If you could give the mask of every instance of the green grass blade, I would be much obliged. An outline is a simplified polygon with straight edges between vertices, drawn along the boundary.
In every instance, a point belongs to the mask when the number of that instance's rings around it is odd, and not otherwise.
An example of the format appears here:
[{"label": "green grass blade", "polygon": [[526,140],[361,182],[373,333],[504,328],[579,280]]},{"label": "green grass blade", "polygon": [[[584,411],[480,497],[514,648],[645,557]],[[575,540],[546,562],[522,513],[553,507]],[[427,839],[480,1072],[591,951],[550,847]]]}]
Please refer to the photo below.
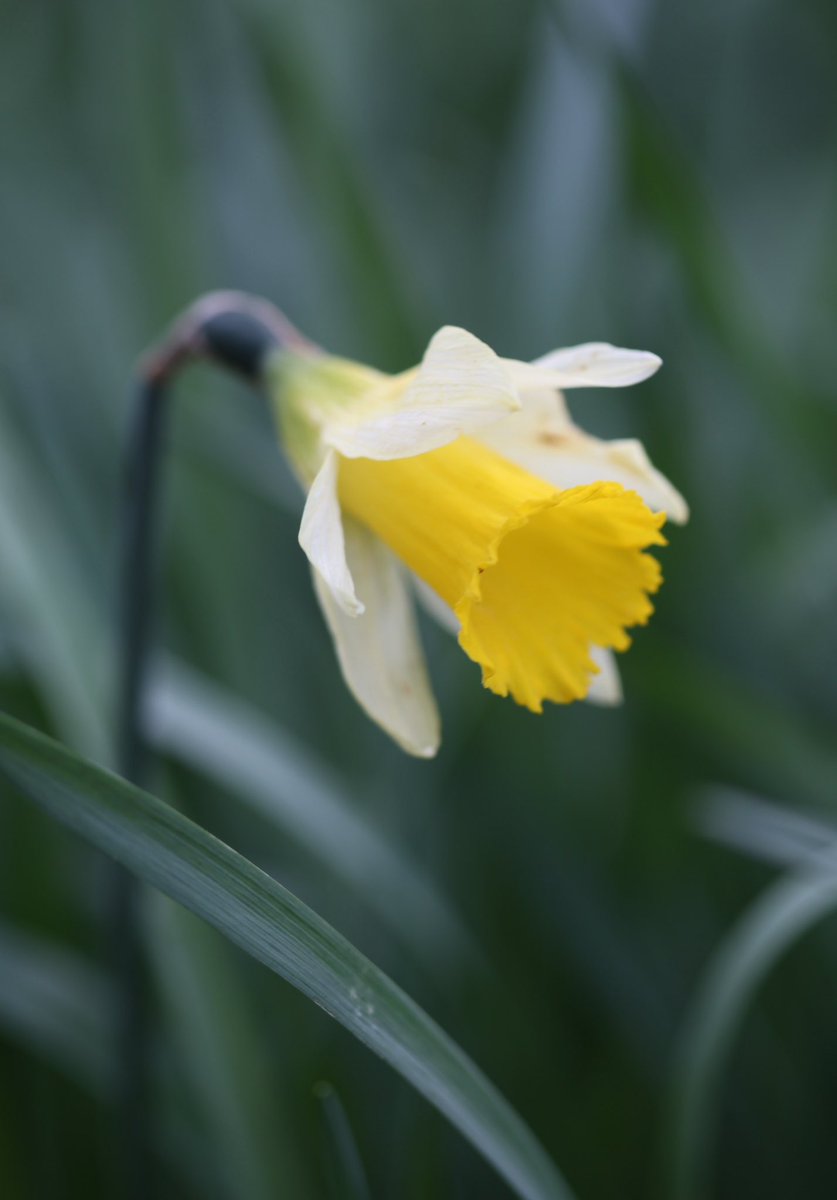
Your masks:
[{"label": "green grass blade", "polygon": [[107,1024],[109,1008],[108,980],[93,966],[86,963],[77,955],[43,939],[5,924],[0,925],[0,1028],[48,1062],[64,1071],[94,1094],[108,1097],[115,1083],[108,1043],[102,1037],[102,1030]]},{"label": "green grass blade", "polygon": [[831,866],[837,838],[837,825],[827,816],[820,813],[803,811],[770,801],[740,789],[727,786],[716,786],[703,790],[695,817],[695,828],[705,837],[754,858],[785,867]]},{"label": "green grass blade", "polygon": [[23,440],[15,435],[10,422],[3,422],[0,440],[0,606],[7,607],[25,641],[28,668],[42,686],[53,718],[65,738],[91,758],[106,762],[109,754],[108,731],[103,715],[106,689],[105,657],[108,646],[89,601],[89,583],[84,580],[71,536],[62,533],[45,489],[39,485],[38,462],[29,455]]},{"label": "green grass blade", "polygon": [[706,1178],[719,1102],[724,1068],[738,1029],[755,992],[783,953],[815,924],[837,907],[837,870],[826,871],[822,866],[790,874],[771,887],[742,917],[715,953],[695,998],[681,1040],[671,1113],[670,1194],[674,1200],[697,1200],[712,1193]]},{"label": "green grass blade", "polygon": [[[107,1034],[112,1020],[112,993],[109,979],[96,965],[58,943],[0,922],[0,1033],[107,1105],[112,1102],[118,1080],[112,1040]],[[187,1121],[174,1087],[172,1065],[155,1041],[152,1058],[152,1076],[158,1105],[153,1120],[154,1140],[158,1150],[184,1182],[188,1182],[196,1194],[211,1196],[210,1186],[220,1175],[216,1168],[208,1177],[206,1144],[197,1138],[194,1124]],[[248,1173],[237,1176],[250,1184],[263,1159],[248,1164]],[[230,1152],[230,1138],[218,1141],[218,1159]],[[249,1112],[239,1093],[231,1093],[231,1099],[241,1106],[243,1119]],[[229,1170],[240,1164],[233,1154],[225,1165]],[[282,1160],[284,1178],[288,1179],[288,1157]],[[225,1052],[222,1046],[213,1054],[216,1061]],[[235,1186],[227,1188],[226,1195],[238,1195]],[[266,1193],[249,1190],[246,1195],[256,1197]],[[246,1131],[251,1142],[256,1140],[252,1130]],[[208,1106],[216,1097],[202,1097]]]},{"label": "green grass blade", "polygon": [[315,913],[243,857],[162,802],[82,760],[54,742],[5,715],[0,715],[0,774],[43,809],[154,886],[212,924],[236,944],[308,996],[393,1067],[446,1116],[525,1200],[567,1200],[570,1194],[560,1175],[526,1126],[470,1060],[409,997]]},{"label": "green grass blade", "polygon": [[421,949],[430,965],[447,967],[452,961],[477,960],[477,950],[448,904],[401,850],[386,840],[363,817],[330,773],[273,721],[196,672],[169,659],[150,690],[146,721],[154,745],[221,785],[305,849],[365,899],[382,920],[402,938],[407,934],[413,950]]},{"label": "green grass blade", "polygon": [[715,754],[724,756],[730,774],[751,779],[754,786],[793,796],[801,794],[826,809],[834,806],[834,781],[837,776],[837,754],[830,726],[820,726],[812,720],[802,722],[789,703],[776,703],[708,656],[701,656],[661,634],[645,651],[647,673],[639,683],[656,707],[665,728],[691,734],[703,746],[711,744]]},{"label": "green grass blade", "polygon": [[157,892],[150,894],[146,914],[150,936],[148,942],[165,1005],[167,1030],[180,1073],[186,1076],[191,1099],[209,1133],[205,1155],[213,1164],[213,1176],[222,1183],[222,1194],[231,1197],[243,1195],[250,1200],[271,1200],[284,1189],[291,1195],[308,1196],[298,1150],[285,1113],[277,1110],[277,1091],[255,1031],[258,1025],[251,998],[243,988],[229,946],[201,921]]},{"label": "green grass blade", "polygon": [[[233,792],[366,898],[372,909],[403,938],[406,928],[413,948],[422,951],[430,968],[447,970],[452,962],[478,962],[478,950],[450,906],[407,856],[367,823],[320,764],[276,724],[198,673],[169,658],[152,686],[146,717],[158,747]],[[43,692],[62,739],[101,764],[111,761],[107,721],[108,673],[102,668],[109,638],[90,580],[86,578],[72,549],[72,531],[62,527],[62,517],[38,483],[37,460],[29,458],[25,443],[5,427],[0,442],[0,598],[18,618],[15,630],[23,661]]]},{"label": "green grass blade", "polygon": [[337,1092],[332,1084],[322,1081],[315,1086],[315,1096],[321,1106],[326,1144],[325,1158],[330,1182],[330,1194],[337,1200],[371,1200],[369,1186],[359,1149],[355,1140],[348,1117]]}]

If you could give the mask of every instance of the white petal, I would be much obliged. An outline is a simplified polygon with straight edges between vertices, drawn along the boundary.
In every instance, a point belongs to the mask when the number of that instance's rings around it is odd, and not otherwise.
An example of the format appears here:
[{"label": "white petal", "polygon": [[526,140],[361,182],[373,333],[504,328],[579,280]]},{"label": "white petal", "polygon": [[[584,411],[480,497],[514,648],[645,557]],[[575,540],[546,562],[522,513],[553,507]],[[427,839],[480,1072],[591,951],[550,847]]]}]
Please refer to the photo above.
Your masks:
[{"label": "white petal", "polygon": [[516,452],[552,444],[559,445],[568,434],[574,434],[578,431],[571,418],[563,395],[554,389],[549,387],[524,391],[521,410],[477,432],[475,436],[485,444],[516,461]]},{"label": "white petal", "polygon": [[359,591],[365,601],[365,610],[361,616],[351,617],[336,602],[333,593],[314,571],[315,590],[334,642],[343,677],[359,704],[405,751],[420,757],[432,757],[437,751],[440,738],[439,716],[427,676],[411,599],[401,567],[388,549],[369,530],[348,518],[344,527],[347,556]]},{"label": "white petal", "polygon": [[636,439],[622,439],[605,441],[585,436],[584,440],[606,465],[609,472],[607,478],[637,492],[652,510],[666,513],[669,520],[678,524],[685,524],[689,518],[689,508],[685,499],[666,477],[653,466],[641,442]]},{"label": "white petal", "polygon": [[382,403],[378,409],[352,420],[351,414],[328,425],[323,434],[324,441],[347,457],[365,457],[382,460],[414,456],[439,448],[460,436],[498,420],[519,408],[520,401],[502,360],[484,343],[463,329],[444,326],[432,339],[420,366],[399,395],[393,396],[391,385],[381,388]]},{"label": "white petal", "polygon": [[623,701],[623,694],[620,675],[615,656],[612,651],[593,645],[590,650],[591,658],[599,668],[599,672],[591,677],[591,685],[586,697],[586,701],[602,706],[617,706]]},{"label": "white petal", "polygon": [[335,453],[329,451],[307,495],[299,532],[299,541],[318,577],[347,616],[354,617],[364,612],[364,605],[358,600],[352,575],[347,561],[343,524],[337,491],[338,458]]},{"label": "white petal", "polygon": [[588,343],[582,345],[554,351],[530,363],[507,361],[513,381],[520,388],[551,386],[566,389],[584,387],[621,387],[641,382],[656,373],[663,361],[653,353],[616,347],[606,343]]},{"label": "white petal", "polygon": [[507,450],[507,455],[531,472],[562,489],[604,481],[618,483],[627,489],[635,491],[653,511],[665,512],[673,523],[683,524],[688,520],[689,510],[685,499],[651,463],[641,443],[635,439],[606,441],[575,431],[560,443],[531,446],[525,452],[515,447]]},{"label": "white petal", "polygon": [[688,520],[689,510],[684,498],[650,461],[641,442],[635,439],[602,440],[587,434],[574,425],[559,393],[534,391],[524,393],[524,406],[522,411],[480,432],[479,439],[531,473],[562,489],[604,481],[615,482],[638,493],[653,511],[664,511],[672,522],[683,524]]}]

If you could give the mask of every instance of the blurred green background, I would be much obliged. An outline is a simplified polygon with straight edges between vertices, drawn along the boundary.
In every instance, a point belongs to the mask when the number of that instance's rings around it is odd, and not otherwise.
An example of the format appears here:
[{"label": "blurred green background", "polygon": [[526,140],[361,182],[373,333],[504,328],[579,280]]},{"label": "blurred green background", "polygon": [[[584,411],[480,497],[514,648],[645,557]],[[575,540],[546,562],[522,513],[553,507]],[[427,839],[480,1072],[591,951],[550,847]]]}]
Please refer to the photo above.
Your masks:
[{"label": "blurred green background", "polygon": [[[166,467],[164,570],[157,639],[164,652],[150,710],[160,753],[153,789],[274,874],[400,982],[482,1066],[543,1142],[580,1199],[835,1196],[834,1127],[837,1110],[837,931],[826,922],[794,947],[747,1007],[715,1083],[697,1012],[728,1004],[727,979],[770,932],[736,924],[783,880],[827,871],[835,806],[837,337],[837,8],[823,0],[690,4],[657,0],[180,0],[84,0],[71,4],[0,1],[0,703],[100,763],[111,761],[115,588],[122,451],[135,358],[179,310],[206,289],[232,286],[267,296],[311,337],[336,352],[395,371],[415,362],[438,325],[462,324],[507,356],[527,358],[575,341],[604,340],[659,352],[665,369],[637,389],[571,395],[576,419],[601,436],[639,436],[693,506],[690,526],[672,529],[656,616],[622,663],[627,701],[620,711],[553,707],[539,719],[481,690],[476,669],[436,627],[424,629],[444,725],[443,751],[432,764],[407,759],[362,714],[343,687],[296,538],[301,504],[259,397],[202,367],[179,382]],[[332,1083],[376,1197],[510,1197],[506,1187],[435,1111],[319,1010],[192,919],[149,899],[159,1194],[183,1197],[347,1197],[315,1083]],[[103,861],[12,793],[0,796],[0,1193],[5,1198],[113,1195]],[[670,1170],[689,1135],[697,1147],[686,1169]]]}]

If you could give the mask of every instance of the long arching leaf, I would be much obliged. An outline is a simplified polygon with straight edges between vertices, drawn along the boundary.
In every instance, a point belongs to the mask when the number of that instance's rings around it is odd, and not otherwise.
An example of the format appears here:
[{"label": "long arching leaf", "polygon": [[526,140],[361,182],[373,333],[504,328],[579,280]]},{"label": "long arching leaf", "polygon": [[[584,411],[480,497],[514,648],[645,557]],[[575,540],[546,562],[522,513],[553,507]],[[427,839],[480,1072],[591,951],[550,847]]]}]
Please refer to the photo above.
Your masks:
[{"label": "long arching leaf", "polygon": [[681,1039],[671,1115],[671,1195],[674,1200],[696,1200],[711,1193],[706,1181],[724,1068],[747,1006],[774,964],[789,947],[827,914],[837,909],[837,863],[832,870],[821,865],[789,874],[771,887],[745,913],[715,953],[696,996]]},{"label": "long arching leaf", "polygon": [[570,1191],[528,1128],[472,1062],[404,992],[313,911],[243,857],[166,804],[70,753],[53,741],[5,715],[0,715],[0,775],[50,814],[155,887],[208,921],[235,943],[307,995],[392,1066],[452,1122],[525,1200],[569,1200]]}]

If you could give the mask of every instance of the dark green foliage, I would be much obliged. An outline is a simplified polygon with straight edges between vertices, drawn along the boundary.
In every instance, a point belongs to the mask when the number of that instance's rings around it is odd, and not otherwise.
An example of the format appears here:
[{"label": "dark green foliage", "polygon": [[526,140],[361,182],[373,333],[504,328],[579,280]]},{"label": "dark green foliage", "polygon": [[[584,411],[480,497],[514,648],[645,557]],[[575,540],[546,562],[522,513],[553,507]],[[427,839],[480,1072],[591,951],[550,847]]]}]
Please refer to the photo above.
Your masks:
[{"label": "dark green foliage", "polygon": [[[133,361],[173,315],[206,288],[239,287],[269,296],[304,331],[333,350],[395,370],[414,362],[439,324],[461,323],[506,354],[528,358],[557,345],[601,339],[658,351],[666,367],[640,388],[570,396],[577,420],[602,436],[638,435],[692,503],[692,524],[671,532],[657,614],[623,663],[627,704],[615,713],[579,706],[534,717],[480,690],[477,670],[437,628],[424,630],[444,721],[444,748],[434,763],[408,761],[358,710],[342,686],[296,539],[301,504],[258,396],[201,368],[182,378],[171,418],[157,637],[175,671],[197,670],[200,696],[156,694],[175,716],[157,731],[162,761],[152,788],[285,884],[390,975],[457,1040],[524,1117],[581,1200],[638,1200],[672,1194],[666,1168],[679,1115],[675,1081],[711,957],[754,900],[797,858],[787,829],[771,862],[752,862],[763,818],[752,814],[730,846],[715,846],[698,827],[706,787],[723,781],[827,821],[837,794],[836,562],[837,184],[833,149],[835,13],[830,5],[478,0],[241,0],[0,2],[0,706],[101,764],[111,762],[115,585],[120,468]],[[334,1084],[374,1196],[507,1198],[508,1188],[426,1103],[311,1004],[210,933],[160,910],[148,927],[155,1028],[155,1135],[161,1179],[173,1196],[257,1199],[277,1169],[294,1199],[330,1195],[315,1083]],[[111,1195],[108,1064],[89,1024],[107,989],[103,860],[5,790],[0,800],[0,1195],[24,1199]],[[704,1196],[829,1199],[837,1187],[833,1156],[836,942],[827,922],[790,955],[746,1008],[719,1080],[697,1170]],[[235,788],[235,739],[213,740],[215,766],[198,771],[190,704],[204,737],[236,697],[250,769]],[[269,807],[258,749],[274,729],[284,773]],[[330,805],[343,805],[347,845],[334,839]],[[294,816],[295,777],[312,808]]]}]

